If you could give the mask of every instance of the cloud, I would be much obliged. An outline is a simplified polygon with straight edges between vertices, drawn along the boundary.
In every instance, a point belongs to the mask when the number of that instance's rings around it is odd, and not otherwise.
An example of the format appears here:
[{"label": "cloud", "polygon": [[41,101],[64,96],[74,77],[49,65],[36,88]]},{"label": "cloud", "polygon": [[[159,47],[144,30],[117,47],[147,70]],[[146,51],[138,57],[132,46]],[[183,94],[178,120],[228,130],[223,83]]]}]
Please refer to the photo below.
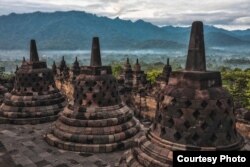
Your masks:
[{"label": "cloud", "polygon": [[224,28],[233,29],[235,28],[240,29],[250,28],[250,19],[249,13],[250,5],[249,0],[208,0],[204,1],[200,0],[194,0],[190,1],[182,0],[132,0],[93,0],[89,1],[85,0],[35,0],[0,0],[0,15],[7,14],[12,12],[19,13],[25,13],[37,11],[44,11],[49,12],[56,11],[79,10],[106,16],[111,18],[118,17],[125,19],[137,20],[141,19],[152,22],[152,23],[160,26],[165,25],[174,25],[183,26],[190,25],[193,20],[203,20],[206,24],[217,25]]}]

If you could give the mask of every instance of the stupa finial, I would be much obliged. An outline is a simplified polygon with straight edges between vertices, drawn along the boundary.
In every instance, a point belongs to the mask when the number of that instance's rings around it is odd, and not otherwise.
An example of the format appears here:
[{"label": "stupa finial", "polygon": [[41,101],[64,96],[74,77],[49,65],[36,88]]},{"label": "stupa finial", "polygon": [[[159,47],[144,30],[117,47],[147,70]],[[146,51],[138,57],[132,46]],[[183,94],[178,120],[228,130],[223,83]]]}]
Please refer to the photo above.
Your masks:
[{"label": "stupa finial", "polygon": [[204,38],[203,29],[203,23],[200,21],[196,21],[192,23],[192,25],[190,39],[188,53],[186,64],[186,68],[184,68],[188,71],[206,71],[206,67],[205,50]]},{"label": "stupa finial", "polygon": [[91,58],[90,66],[102,66],[102,64],[100,50],[99,38],[97,37],[93,37],[92,43],[92,47]]},{"label": "stupa finial", "polygon": [[34,39],[33,38],[30,42],[30,60],[31,62],[35,62],[39,61],[38,53],[37,50],[36,43]]}]

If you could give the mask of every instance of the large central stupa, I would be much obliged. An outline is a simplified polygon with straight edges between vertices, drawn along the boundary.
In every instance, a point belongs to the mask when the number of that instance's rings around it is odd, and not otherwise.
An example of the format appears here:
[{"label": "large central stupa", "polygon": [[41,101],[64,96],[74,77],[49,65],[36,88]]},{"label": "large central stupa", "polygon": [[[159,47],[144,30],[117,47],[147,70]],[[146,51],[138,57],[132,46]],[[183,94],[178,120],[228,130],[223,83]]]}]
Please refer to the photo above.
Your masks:
[{"label": "large central stupa", "polygon": [[203,23],[198,21],[192,24],[192,28],[185,71],[175,71],[171,73],[168,83],[160,95],[158,106],[153,124],[146,134],[138,139],[137,146],[126,153],[121,161],[120,166],[128,166],[137,167],[139,166],[150,167],[154,166],[161,167],[171,166],[173,158],[173,150],[199,150],[203,151],[228,150],[239,150],[243,145],[243,139],[236,130],[233,102],[231,95],[226,90],[222,88],[221,73],[219,72],[206,71],[205,50],[203,31]]},{"label": "large central stupa", "polygon": [[15,81],[13,90],[9,93],[5,93],[4,101],[0,108],[0,123],[23,124],[35,124],[47,122],[55,120],[58,116],[58,113],[63,110],[63,109],[66,104],[65,98],[56,87],[53,76],[52,70],[48,69],[46,62],[40,61],[38,55],[35,40],[31,40],[30,47],[30,60],[28,61],[23,60],[21,67],[16,71]]},{"label": "large central stupa", "polygon": [[80,73],[76,78],[74,85],[74,93],[73,97],[74,99],[64,110],[59,118],[54,124],[50,130],[45,136],[45,140],[51,145],[66,150],[82,152],[110,152],[116,150],[123,149],[134,145],[133,138],[140,129],[138,121],[134,118],[132,110],[122,103],[118,93],[117,82],[112,73],[111,66],[102,66],[99,42],[98,38],[94,36],[93,40],[90,66],[82,66]]}]

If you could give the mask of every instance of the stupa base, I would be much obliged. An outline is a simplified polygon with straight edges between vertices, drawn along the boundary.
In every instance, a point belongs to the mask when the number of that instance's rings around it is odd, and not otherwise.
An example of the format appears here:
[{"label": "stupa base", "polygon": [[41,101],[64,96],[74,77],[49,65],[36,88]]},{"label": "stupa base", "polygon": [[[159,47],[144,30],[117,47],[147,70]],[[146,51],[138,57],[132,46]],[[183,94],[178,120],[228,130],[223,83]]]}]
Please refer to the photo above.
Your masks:
[{"label": "stupa base", "polygon": [[[89,143],[91,144],[86,143],[82,143],[74,142],[74,140],[72,136],[72,141],[65,141],[61,139],[56,136],[51,132],[46,134],[44,137],[45,141],[50,145],[58,148],[70,151],[80,152],[99,153],[105,153],[112,152],[114,151],[127,149],[132,147],[135,146],[135,135],[140,129],[140,127],[139,122],[136,126],[130,129],[131,130],[129,136],[134,136],[117,142],[100,144],[95,144]],[[123,136],[127,135],[125,132]],[[94,137],[92,136],[94,135],[90,136],[88,137]]]},{"label": "stupa base", "polygon": [[15,124],[19,125],[30,124],[38,124],[55,121],[59,116],[59,114],[67,104],[67,103],[62,96],[60,99],[62,102],[58,104],[54,104],[46,106],[36,106],[28,105],[24,107],[11,106],[7,104],[2,104],[0,114],[0,124]]},{"label": "stupa base", "polygon": [[10,118],[0,117],[0,124],[14,124],[18,125],[33,124],[40,124],[54,121],[60,116],[58,115],[53,115],[51,116],[42,117],[36,118]]},{"label": "stupa base", "polygon": [[136,147],[126,152],[123,156],[120,161],[120,166],[123,167],[158,167],[167,167],[172,166],[173,156],[173,152],[174,150],[185,151],[226,151],[239,150],[243,147],[244,143],[244,141],[243,137],[239,136],[239,140],[237,142],[230,145],[225,146],[213,147],[199,147],[179,144],[173,143],[162,139],[149,132],[145,136],[141,136],[136,142]]}]

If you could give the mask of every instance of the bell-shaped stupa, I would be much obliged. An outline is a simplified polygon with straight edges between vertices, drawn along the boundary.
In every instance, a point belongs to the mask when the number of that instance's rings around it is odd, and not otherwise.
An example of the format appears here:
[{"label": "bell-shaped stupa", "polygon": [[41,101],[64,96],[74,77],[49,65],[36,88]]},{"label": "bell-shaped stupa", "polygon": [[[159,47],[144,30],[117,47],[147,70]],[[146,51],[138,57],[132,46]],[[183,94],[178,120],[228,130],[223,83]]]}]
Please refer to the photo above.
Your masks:
[{"label": "bell-shaped stupa", "polygon": [[80,74],[80,67],[77,57],[76,57],[72,67],[71,69],[72,73],[72,79],[74,80],[76,77],[77,76]]},{"label": "bell-shaped stupa", "polygon": [[5,88],[0,82],[0,106],[2,103],[4,98],[4,94],[8,91],[7,88]]},{"label": "bell-shaped stupa", "polygon": [[239,150],[243,145],[243,139],[236,130],[236,126],[232,96],[222,87],[221,75],[220,72],[214,72],[206,70],[205,52],[203,30],[203,22],[197,21],[192,24],[192,27],[189,48],[187,59],[186,69],[182,71],[175,71],[171,73],[168,84],[161,93],[158,103],[155,119],[153,124],[144,136],[140,137],[137,141],[137,146],[127,152],[121,160],[121,166],[141,166],[148,167],[155,166],[160,167],[171,166],[173,158],[173,151],[178,150],[184,151],[187,150],[213,151],[222,150]]},{"label": "bell-shaped stupa", "polygon": [[9,93],[5,93],[4,101],[0,108],[0,123],[23,124],[35,124],[53,121],[58,117],[58,113],[63,110],[63,109],[66,104],[65,98],[56,87],[55,84],[52,70],[47,68],[47,62],[39,61],[39,57],[37,51],[35,40],[31,40],[30,47],[30,61],[26,61],[24,58],[22,64],[15,73],[15,81],[13,90]]},{"label": "bell-shaped stupa", "polygon": [[123,67],[121,75],[119,76],[123,83],[123,86],[126,87],[132,88],[133,84],[133,71],[131,65],[129,61],[129,59],[128,57]]},{"label": "bell-shaped stupa", "polygon": [[123,149],[134,145],[133,138],[140,129],[138,121],[134,118],[133,111],[128,107],[122,103],[118,91],[117,81],[112,74],[111,66],[102,66],[99,42],[99,38],[93,37],[92,50],[90,66],[82,66],[80,73],[76,78],[74,85],[74,100],[69,103],[62,113],[58,120],[54,124],[45,136],[45,140],[51,145],[66,150],[82,152],[110,152],[116,150]]},{"label": "bell-shaped stupa", "polygon": [[164,67],[162,72],[156,79],[157,87],[158,85],[161,89],[162,88],[166,86],[167,83],[168,85],[169,78],[172,71],[172,67],[171,66],[169,63],[169,58],[167,58],[167,63]]}]

